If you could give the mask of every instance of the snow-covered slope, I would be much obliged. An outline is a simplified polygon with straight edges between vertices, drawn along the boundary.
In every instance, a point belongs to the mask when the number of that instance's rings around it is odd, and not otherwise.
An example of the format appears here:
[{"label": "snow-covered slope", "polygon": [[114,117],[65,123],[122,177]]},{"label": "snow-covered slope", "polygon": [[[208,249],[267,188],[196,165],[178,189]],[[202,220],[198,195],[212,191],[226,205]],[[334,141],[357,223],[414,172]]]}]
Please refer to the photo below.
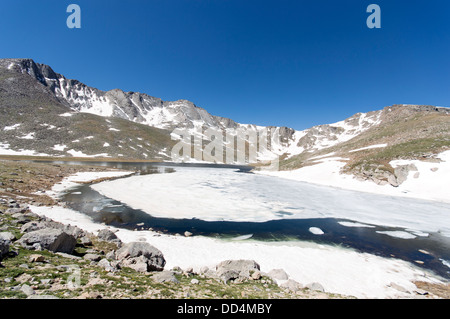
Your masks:
[{"label": "snow-covered slope", "polygon": [[[41,86],[47,93],[52,95],[49,99],[57,101],[68,110],[64,115],[81,114],[92,114],[108,119],[120,119],[168,131],[168,136],[174,138],[182,136],[173,132],[176,129],[181,129],[207,144],[211,140],[204,130],[213,129],[224,133],[222,135],[236,136],[241,129],[250,134],[244,135],[246,147],[257,151],[256,157],[246,156],[245,161],[252,162],[266,162],[278,158],[286,161],[293,160],[289,169],[301,167],[304,157],[321,156],[328,149],[347,144],[389,122],[402,117],[404,113],[419,112],[442,112],[438,108],[430,106],[395,106],[381,110],[356,114],[345,120],[332,124],[319,125],[306,130],[300,131],[285,127],[263,127],[251,124],[240,124],[231,119],[212,115],[188,100],[166,101],[143,93],[133,92],[125,92],[119,89],[102,91],[54,72],[50,66],[37,63],[30,59],[0,59],[0,71],[10,74],[14,72],[29,76],[35,82],[32,86]],[[26,143],[25,137],[29,137],[28,141],[33,141],[34,131],[23,131],[24,127],[20,127],[21,133],[15,137],[20,140],[20,148],[32,151],[34,147]],[[69,155],[79,154],[82,150],[74,149],[71,154],[68,143],[78,139],[62,140],[51,147],[55,150],[61,150],[55,145],[67,145],[67,149],[60,151]],[[264,130],[271,132],[275,138],[269,142],[270,147],[261,147],[261,142],[259,138]],[[374,144],[388,144],[383,139],[382,143],[365,144],[362,142],[353,146],[353,150],[364,149]],[[102,154],[106,157],[114,157],[118,155],[110,152],[111,148],[105,147],[104,151],[96,148],[98,154]],[[8,128],[21,123],[6,123],[4,128],[0,122],[0,138],[2,131],[12,133]],[[159,152],[164,152],[166,159],[170,156],[170,150],[173,145],[164,145]],[[234,151],[238,146],[227,140],[225,150]],[[15,144],[9,139],[2,139],[2,145]],[[110,140],[98,141],[99,145],[111,144]],[[8,94],[14,95],[10,86],[5,85]],[[145,156],[137,156],[142,159],[148,159],[148,151]],[[242,163],[242,159],[237,158],[233,163]],[[110,132],[120,135],[120,131]],[[220,158],[213,161],[221,162]],[[133,158],[136,154],[133,148]],[[295,161],[300,155],[300,161]],[[55,126],[55,122],[48,124]]]}]

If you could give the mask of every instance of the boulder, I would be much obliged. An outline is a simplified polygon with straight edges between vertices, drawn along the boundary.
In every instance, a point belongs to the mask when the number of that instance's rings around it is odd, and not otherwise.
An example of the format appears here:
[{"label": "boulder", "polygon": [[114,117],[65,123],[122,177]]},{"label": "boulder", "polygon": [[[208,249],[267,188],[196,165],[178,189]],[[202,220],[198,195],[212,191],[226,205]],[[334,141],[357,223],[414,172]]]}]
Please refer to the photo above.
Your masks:
[{"label": "boulder", "polygon": [[254,271],[252,275],[251,276],[252,279],[255,280],[260,280],[262,277],[262,275],[260,271]]},{"label": "boulder", "polygon": [[83,246],[92,246],[92,241],[89,236],[84,236],[80,238],[80,241]]},{"label": "boulder", "polygon": [[417,167],[413,164],[408,164],[410,165],[403,165],[399,166],[394,169],[394,173],[397,179],[397,182],[399,185],[405,182],[407,179],[410,171],[414,171],[416,172],[418,171]]},{"label": "boulder", "polygon": [[159,283],[171,282],[175,283],[179,283],[173,272],[169,271],[162,271],[152,276],[151,278],[155,281]]},{"label": "boulder", "polygon": [[22,285],[20,289],[22,292],[28,296],[36,294],[35,293],[35,292],[33,288],[26,284]]},{"label": "boulder", "polygon": [[44,262],[45,260],[44,256],[37,254],[33,254],[29,256],[29,262],[33,263],[38,262]]},{"label": "boulder", "polygon": [[325,290],[323,286],[320,283],[314,282],[309,284],[305,287],[311,290],[322,292],[325,292]]},{"label": "boulder", "polygon": [[281,287],[294,292],[298,291],[304,288],[303,287],[300,283],[292,279],[290,279],[288,280],[279,286]]},{"label": "boulder", "polygon": [[90,261],[99,262],[102,258],[103,257],[97,254],[89,253],[88,253],[83,256],[83,259]]},{"label": "boulder", "polygon": [[115,272],[119,270],[119,269],[116,264],[113,264],[109,262],[106,258],[104,258],[98,262],[98,266],[102,267],[104,269],[109,272]]},{"label": "boulder", "polygon": [[75,226],[67,225],[62,224],[57,222],[46,220],[48,221],[42,221],[38,222],[36,221],[32,221],[28,222],[23,225],[22,224],[21,231],[24,232],[29,232],[47,228],[51,228],[60,230],[66,233],[75,237],[76,238],[80,238],[84,236],[85,236],[85,232],[81,229]]},{"label": "boulder", "polygon": [[289,278],[288,274],[282,269],[272,269],[268,274],[268,275],[271,279],[276,281],[283,280],[288,280]]},{"label": "boulder", "polygon": [[240,278],[241,279],[248,279],[254,271],[260,271],[260,266],[255,261],[251,260],[226,260],[217,265],[216,268],[217,275],[226,283],[228,280],[232,280]]},{"label": "boulder", "polygon": [[47,224],[45,222],[41,222],[31,221],[21,226],[21,232],[27,233],[30,232],[42,229],[48,228]]},{"label": "boulder", "polygon": [[2,237],[0,237],[0,261],[9,251],[9,246],[11,242],[10,240]]},{"label": "boulder", "polygon": [[57,229],[46,228],[27,233],[17,242],[23,246],[23,247],[29,249],[33,249],[37,244],[44,249],[46,249],[53,252],[72,253],[73,249],[74,249],[77,242],[75,237]]},{"label": "boulder", "polygon": [[138,272],[145,273],[149,270],[148,259],[145,257],[141,255],[141,256],[133,258],[128,258],[123,260],[121,265],[123,266],[121,267],[127,267],[132,269]]},{"label": "boulder", "polygon": [[0,238],[1,238],[5,240],[9,240],[11,242],[15,240],[16,238],[16,236],[10,232],[6,231],[7,232],[0,232]]},{"label": "boulder", "polygon": [[25,208],[16,207],[12,208],[8,208],[5,212],[5,214],[11,215],[18,214],[22,214],[26,212],[28,210]]},{"label": "boulder", "polygon": [[97,236],[99,240],[109,242],[115,243],[120,246],[122,244],[121,240],[117,237],[115,233],[108,229],[103,229],[99,231]]},{"label": "boulder", "polygon": [[116,259],[122,262],[122,264],[134,264],[138,263],[145,262],[147,266],[147,271],[162,271],[166,263],[162,252],[150,244],[145,242],[133,242],[125,245],[119,249],[116,253]]}]

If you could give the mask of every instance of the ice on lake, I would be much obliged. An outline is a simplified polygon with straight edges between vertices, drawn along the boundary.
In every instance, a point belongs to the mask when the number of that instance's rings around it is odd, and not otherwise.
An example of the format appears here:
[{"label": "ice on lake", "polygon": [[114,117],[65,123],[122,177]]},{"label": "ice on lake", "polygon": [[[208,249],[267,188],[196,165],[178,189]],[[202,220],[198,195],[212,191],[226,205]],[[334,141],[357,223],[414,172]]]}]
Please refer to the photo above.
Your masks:
[{"label": "ice on lake", "polygon": [[437,232],[450,237],[450,204],[423,200],[367,193],[311,184],[269,176],[245,173],[239,173],[232,169],[179,167],[175,172],[167,174],[155,174],[136,176],[101,183],[91,186],[97,191],[108,197],[118,200],[133,208],[141,210],[155,217],[162,217],[182,219],[190,219],[195,218],[207,221],[221,221],[262,222],[281,219],[339,218],[367,224],[407,228],[412,231],[425,232]]}]

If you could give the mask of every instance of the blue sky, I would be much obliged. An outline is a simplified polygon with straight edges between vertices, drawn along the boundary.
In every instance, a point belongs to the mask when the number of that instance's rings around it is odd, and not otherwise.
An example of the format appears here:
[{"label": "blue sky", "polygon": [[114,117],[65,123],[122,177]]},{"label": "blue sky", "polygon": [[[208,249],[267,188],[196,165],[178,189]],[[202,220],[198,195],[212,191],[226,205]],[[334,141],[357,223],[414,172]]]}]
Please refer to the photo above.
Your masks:
[{"label": "blue sky", "polygon": [[[359,112],[366,112],[399,103],[450,106],[450,1],[446,0],[310,0],[127,0],[2,0],[0,7],[0,58],[31,58],[40,63],[49,64],[57,72],[103,90],[118,89],[141,92],[167,100],[188,99],[213,114],[231,118],[242,123],[283,126],[304,129],[314,125],[337,122]],[[366,7],[374,2],[381,7],[382,29],[368,29]],[[82,29],[68,29],[66,8],[73,2],[81,7]]]}]

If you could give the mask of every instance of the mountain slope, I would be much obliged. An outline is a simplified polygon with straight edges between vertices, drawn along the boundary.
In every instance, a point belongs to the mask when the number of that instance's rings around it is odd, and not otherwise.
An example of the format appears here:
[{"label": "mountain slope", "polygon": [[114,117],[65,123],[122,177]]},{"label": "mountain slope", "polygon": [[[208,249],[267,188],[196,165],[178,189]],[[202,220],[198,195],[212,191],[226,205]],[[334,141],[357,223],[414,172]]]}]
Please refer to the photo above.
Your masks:
[{"label": "mountain slope", "polygon": [[[265,127],[249,124],[241,124],[227,118],[212,115],[188,100],[166,101],[143,93],[127,92],[117,89],[105,92],[88,86],[76,80],[68,79],[52,70],[49,66],[37,63],[30,59],[0,59],[0,154],[46,155],[64,157],[101,157],[148,160],[173,160],[170,154],[178,135],[173,133],[173,129],[182,129],[198,138],[196,144],[203,149],[211,140],[204,131],[209,128],[223,132],[229,132],[236,129],[244,129],[253,134],[268,129],[279,134],[279,141],[272,141],[270,150],[259,150],[255,158],[246,157],[247,162],[266,162],[279,156],[281,170],[291,170],[318,164],[318,159],[336,156],[346,163],[341,172],[379,183],[389,183],[395,186],[402,182],[404,173],[388,164],[394,159],[414,159],[428,157],[450,148],[450,111],[446,108],[418,105],[395,105],[376,111],[356,114],[345,120],[332,124],[324,124],[300,131],[285,127]],[[258,141],[246,136],[246,149],[257,148]],[[226,150],[235,151],[236,146],[225,145]],[[244,164],[238,158],[232,159],[235,164]]]},{"label": "mountain slope", "polygon": [[105,92],[88,86],[76,80],[67,79],[62,75],[55,72],[47,65],[36,63],[30,59],[2,59],[0,63],[0,67],[9,69],[18,73],[27,74],[34,78],[49,89],[59,100],[67,105],[74,111],[88,113],[108,117],[115,117],[155,127],[166,129],[172,129],[179,126],[186,127],[193,127],[195,121],[201,121],[203,125],[214,127],[231,128],[236,127],[236,123],[229,119],[210,115],[207,111],[196,106],[191,102],[184,100],[169,102],[142,93],[126,92],[116,89]]},{"label": "mountain slope", "polygon": [[51,88],[36,80],[42,78],[40,74],[31,76],[8,67],[4,68],[0,67],[0,150],[0,154],[23,155],[74,156],[79,157],[95,156],[108,157],[121,157],[131,159],[168,159],[162,151],[169,149],[173,144],[167,131],[145,125],[133,123],[119,118],[107,118],[92,114],[71,112],[69,105],[62,101],[52,92]]},{"label": "mountain slope", "polygon": [[[439,107],[420,105],[394,105],[379,111],[358,114],[344,121],[311,129],[299,143],[303,144],[313,138],[307,137],[311,130],[319,130],[332,132],[328,134],[329,139],[325,139],[325,143],[315,144],[316,150],[311,152],[306,151],[281,162],[280,166],[282,170],[290,170],[318,164],[325,158],[336,158],[345,163],[341,173],[351,174],[363,180],[370,180],[378,184],[388,183],[396,187],[405,181],[405,177],[411,168],[404,167],[396,169],[389,162],[396,160],[408,160],[419,159],[431,161],[438,154],[450,149],[450,109]],[[354,130],[343,129],[350,125]]]}]

